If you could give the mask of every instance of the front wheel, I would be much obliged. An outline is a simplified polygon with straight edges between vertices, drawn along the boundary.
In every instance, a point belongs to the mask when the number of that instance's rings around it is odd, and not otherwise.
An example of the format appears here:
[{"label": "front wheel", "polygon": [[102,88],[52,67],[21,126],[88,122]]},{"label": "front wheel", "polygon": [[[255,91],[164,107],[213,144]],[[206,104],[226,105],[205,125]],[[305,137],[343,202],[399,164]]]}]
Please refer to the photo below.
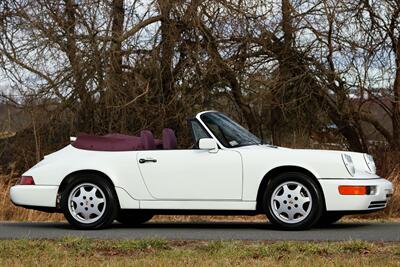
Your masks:
[{"label": "front wheel", "polygon": [[322,195],[315,181],[310,177],[302,173],[293,172],[289,172],[278,175],[270,181],[265,192],[263,200],[264,208],[271,223],[278,226],[280,228],[288,230],[304,230],[310,228],[317,222],[321,215],[324,207]]},{"label": "front wheel", "polygon": [[70,224],[79,229],[100,229],[109,226],[115,219],[119,210],[117,198],[112,186],[109,182],[98,176],[93,174],[86,174],[75,178],[66,187],[61,194],[61,199],[60,204],[65,217]]}]

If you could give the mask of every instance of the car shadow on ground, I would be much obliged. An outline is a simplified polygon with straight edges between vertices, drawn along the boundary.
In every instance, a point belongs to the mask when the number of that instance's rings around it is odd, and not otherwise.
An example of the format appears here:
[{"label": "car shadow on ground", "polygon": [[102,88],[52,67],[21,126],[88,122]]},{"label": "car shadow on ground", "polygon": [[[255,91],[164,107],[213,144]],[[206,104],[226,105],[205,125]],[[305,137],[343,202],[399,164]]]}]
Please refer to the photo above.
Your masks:
[{"label": "car shadow on ground", "polygon": [[[256,229],[282,231],[275,226],[269,223],[255,222],[150,222],[138,225],[124,225],[116,222],[106,229],[139,229],[143,230],[148,229],[154,230],[155,229],[239,229],[243,230],[248,229]],[[65,222],[15,222],[9,223],[7,222],[2,225],[7,225],[24,228],[28,226],[32,228],[41,229],[52,229],[75,230],[72,226]],[[341,222],[322,227],[320,226],[314,227],[310,230],[328,230],[351,229],[366,227],[372,224],[366,223],[339,223]]]},{"label": "car shadow on ground", "polygon": [[[130,226],[114,223],[111,228],[136,228],[141,229],[152,228],[150,229],[159,228],[175,228],[190,229],[188,228],[197,229],[253,229],[276,230],[282,230],[275,226],[266,222],[265,223],[251,222],[150,222],[140,225]],[[362,227],[370,225],[366,223],[337,223],[329,226],[323,226],[314,227],[311,229],[336,229],[355,228]]]}]

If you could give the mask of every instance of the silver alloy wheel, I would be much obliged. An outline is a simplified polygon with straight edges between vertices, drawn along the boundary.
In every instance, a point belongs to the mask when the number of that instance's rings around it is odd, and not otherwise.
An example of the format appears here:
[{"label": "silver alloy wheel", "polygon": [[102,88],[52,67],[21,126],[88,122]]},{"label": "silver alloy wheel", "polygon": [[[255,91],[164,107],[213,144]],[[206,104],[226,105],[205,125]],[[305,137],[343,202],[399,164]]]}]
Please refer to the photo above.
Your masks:
[{"label": "silver alloy wheel", "polygon": [[301,222],[308,216],[311,211],[312,205],[312,200],[311,195],[308,189],[302,184],[298,182],[291,181],[283,183],[276,188],[272,194],[270,203],[272,210],[275,216],[280,220],[286,223],[292,224]]},{"label": "silver alloy wheel", "polygon": [[106,209],[106,200],[104,192],[96,185],[91,183],[84,183],[76,186],[71,192],[68,199],[68,205],[70,214],[78,221],[82,223],[87,224],[93,223],[100,219],[104,213]]}]

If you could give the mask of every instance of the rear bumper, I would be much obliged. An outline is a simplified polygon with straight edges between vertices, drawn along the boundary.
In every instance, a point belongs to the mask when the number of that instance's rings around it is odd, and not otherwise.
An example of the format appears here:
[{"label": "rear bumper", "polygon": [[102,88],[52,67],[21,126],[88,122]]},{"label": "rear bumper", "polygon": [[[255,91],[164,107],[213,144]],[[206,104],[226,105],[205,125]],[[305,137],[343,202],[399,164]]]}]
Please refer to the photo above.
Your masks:
[{"label": "rear bumper", "polygon": [[[323,179],[319,180],[324,194],[327,211],[352,211],[357,212],[364,211],[368,212],[382,209],[386,207],[388,201],[393,193],[393,186],[391,182],[382,178],[380,179],[366,179],[362,180],[338,179]],[[377,186],[377,191],[375,195],[340,195],[338,188],[340,185],[367,186]]]},{"label": "rear bumper", "polygon": [[56,201],[58,190],[58,186],[52,186],[30,185],[16,185],[10,188],[10,196],[11,200],[14,204],[18,206],[31,207],[45,207],[56,208]]}]

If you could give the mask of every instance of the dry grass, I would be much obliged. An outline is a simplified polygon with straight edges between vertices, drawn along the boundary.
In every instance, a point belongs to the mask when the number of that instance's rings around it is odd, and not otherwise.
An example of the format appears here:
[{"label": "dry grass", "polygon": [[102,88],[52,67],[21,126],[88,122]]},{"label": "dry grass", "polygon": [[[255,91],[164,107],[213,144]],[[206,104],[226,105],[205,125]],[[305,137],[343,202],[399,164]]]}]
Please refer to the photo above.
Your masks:
[{"label": "dry grass", "polygon": [[400,248],[398,243],[371,243],[360,241],[334,242],[289,242],[285,241],[273,242],[229,241],[177,241],[153,240],[125,240],[121,241],[105,240],[96,240],[76,238],[67,238],[56,240],[0,240],[0,266],[7,266],[400,266]]},{"label": "dry grass", "polygon": [[391,173],[387,178],[391,181],[392,181],[394,188],[394,193],[389,205],[386,211],[387,212],[387,216],[390,217],[400,216],[400,166],[398,166],[394,168],[394,169]]}]

